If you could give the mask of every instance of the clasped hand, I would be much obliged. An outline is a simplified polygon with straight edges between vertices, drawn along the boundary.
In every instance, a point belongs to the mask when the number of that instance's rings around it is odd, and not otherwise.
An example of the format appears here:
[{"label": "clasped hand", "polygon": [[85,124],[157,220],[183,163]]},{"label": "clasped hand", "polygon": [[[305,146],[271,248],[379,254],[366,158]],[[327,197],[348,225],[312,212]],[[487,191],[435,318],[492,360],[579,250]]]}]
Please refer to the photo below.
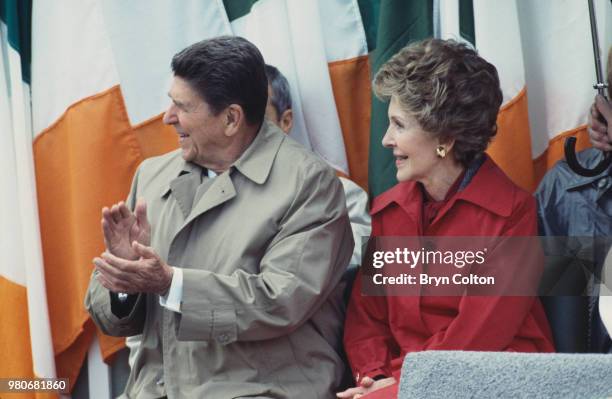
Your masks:
[{"label": "clasped hand", "polygon": [[133,293],[148,292],[164,295],[168,290],[172,279],[173,269],[157,255],[154,249],[150,247],[151,229],[146,213],[146,203],[139,198],[133,214],[122,201],[109,208],[103,208],[101,222],[106,251],[92,261],[99,273],[97,278],[101,285],[113,292]]},{"label": "clasped hand", "polygon": [[379,380],[375,380],[369,377],[364,377],[360,382],[358,386],[348,389],[342,392],[337,393],[336,396],[339,398],[353,399],[357,399],[362,397],[370,393],[394,384],[396,381],[394,377],[383,378]]}]

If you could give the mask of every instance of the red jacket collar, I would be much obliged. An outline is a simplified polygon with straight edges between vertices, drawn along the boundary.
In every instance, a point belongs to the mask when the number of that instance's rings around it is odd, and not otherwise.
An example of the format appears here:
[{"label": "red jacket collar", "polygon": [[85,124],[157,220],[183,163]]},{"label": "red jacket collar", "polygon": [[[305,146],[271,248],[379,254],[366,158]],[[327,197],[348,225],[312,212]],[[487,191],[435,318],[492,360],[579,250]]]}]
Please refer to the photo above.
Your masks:
[{"label": "red jacket collar", "polygon": [[[518,189],[496,164],[486,155],[486,159],[464,189],[458,192],[449,202],[445,208],[451,208],[458,200],[470,202],[491,212],[504,217],[510,216],[514,199]],[[374,215],[394,203],[401,207],[407,213],[411,215],[418,215],[421,211],[422,197],[416,182],[411,181],[399,183],[374,199],[370,214]]]}]

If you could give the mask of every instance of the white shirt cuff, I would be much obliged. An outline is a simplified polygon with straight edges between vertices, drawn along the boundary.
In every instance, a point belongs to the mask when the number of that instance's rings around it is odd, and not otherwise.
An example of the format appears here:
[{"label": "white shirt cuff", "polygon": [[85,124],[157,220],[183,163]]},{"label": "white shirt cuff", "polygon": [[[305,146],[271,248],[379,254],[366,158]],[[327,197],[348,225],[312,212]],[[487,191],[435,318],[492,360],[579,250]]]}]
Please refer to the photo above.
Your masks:
[{"label": "white shirt cuff", "polygon": [[181,268],[173,267],[174,271],[170,287],[167,294],[164,296],[160,296],[159,302],[161,306],[178,313],[181,313],[181,307],[183,287],[183,273]]}]

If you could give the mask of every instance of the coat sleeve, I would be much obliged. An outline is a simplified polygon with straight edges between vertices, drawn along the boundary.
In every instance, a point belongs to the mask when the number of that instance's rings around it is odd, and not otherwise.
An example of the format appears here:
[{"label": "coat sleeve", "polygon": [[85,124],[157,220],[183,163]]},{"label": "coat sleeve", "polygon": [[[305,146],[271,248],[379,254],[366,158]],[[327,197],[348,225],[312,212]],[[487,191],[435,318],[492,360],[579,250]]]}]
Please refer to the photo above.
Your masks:
[{"label": "coat sleeve", "polygon": [[[177,316],[177,336],[179,340],[215,341],[223,345],[238,341],[265,340],[285,335],[296,329],[313,315],[325,301],[340,279],[350,259],[354,246],[342,186],[330,168],[319,162],[312,162],[302,169],[294,199],[281,220],[279,231],[265,250],[261,260],[258,274],[250,274],[239,268],[231,275],[223,275],[200,269],[184,269],[182,311]],[[272,202],[274,194],[270,193]]]},{"label": "coat sleeve", "polygon": [[[85,299],[85,306],[95,323],[100,329],[105,334],[113,336],[130,336],[139,334],[143,331],[146,309],[146,294],[129,295],[127,301],[123,303],[118,301],[116,295],[111,295],[111,292],[104,287],[98,282],[96,277],[98,272],[94,270],[91,277]],[[138,184],[139,169],[136,173],[132,182],[132,186],[126,203],[129,208],[134,209]]]},{"label": "coat sleeve", "polygon": [[540,183],[535,193],[535,197],[537,202],[538,230],[539,235],[544,236],[564,235],[563,231],[567,231],[559,224],[564,224],[564,221],[568,219],[567,211],[567,207],[561,200],[561,204],[559,200],[564,194],[560,185],[561,181],[561,177],[558,170],[558,163],[556,167],[548,171]]},{"label": "coat sleeve", "polygon": [[371,219],[368,210],[368,197],[366,192],[356,184],[348,179],[341,177],[339,179],[343,186],[346,199],[346,204],[347,208],[355,245],[353,253],[350,261],[349,268],[358,267],[361,263],[362,253],[362,249],[364,242],[364,238],[366,239],[370,236],[371,230]]},{"label": "coat sleeve", "polygon": [[[447,329],[432,335],[421,350],[465,350],[494,351],[517,350],[511,345],[528,318],[537,318],[528,322],[529,328],[533,329],[528,339],[532,339],[534,345],[528,346],[535,351],[554,351],[547,322],[534,296],[481,296],[467,295],[461,298],[457,315]],[[501,234],[503,236],[513,236],[532,237],[537,234],[535,200],[530,196],[525,196],[514,209]],[[518,251],[510,256],[506,250],[496,253],[500,262],[493,261],[495,265],[502,264],[512,268],[512,273],[504,272],[503,276],[507,277],[519,272],[523,266],[528,265],[539,268],[528,278],[538,278],[541,274],[541,265],[530,257],[534,255],[528,251]]]}]

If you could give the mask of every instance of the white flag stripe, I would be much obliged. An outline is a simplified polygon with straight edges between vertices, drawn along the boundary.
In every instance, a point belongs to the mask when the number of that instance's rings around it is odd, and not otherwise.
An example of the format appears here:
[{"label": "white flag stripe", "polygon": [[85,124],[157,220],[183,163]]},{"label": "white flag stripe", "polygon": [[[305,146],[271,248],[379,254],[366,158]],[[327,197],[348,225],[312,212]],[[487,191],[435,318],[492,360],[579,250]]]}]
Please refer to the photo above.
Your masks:
[{"label": "white flag stripe", "polygon": [[119,82],[130,120],[133,125],[146,121],[164,111],[168,105],[167,88],[164,84],[171,75],[170,62],[174,54],[195,42],[216,36],[232,34],[232,30],[221,0],[216,0],[203,2],[194,0],[182,1],[179,8],[174,2],[158,2],[152,7],[148,2],[127,2],[120,0],[106,0],[100,2],[104,15],[104,19],[112,47],[112,56],[119,74]]},{"label": "white flag stripe", "polygon": [[533,157],[541,154],[547,147],[550,140],[560,133],[571,130],[586,123],[586,112],[592,103],[595,93],[591,86],[595,74],[594,67],[587,2],[581,1],[542,0],[533,2],[517,2],[521,28],[529,100],[529,111],[532,139]]},{"label": "white flag stripe", "polygon": [[270,0],[268,1],[260,1],[258,6],[253,8],[250,13],[235,20],[231,23],[234,34],[249,39],[261,50],[266,62],[278,68],[286,77],[289,83],[292,96],[293,118],[293,125],[291,136],[306,147],[312,149],[312,145],[306,131],[298,78],[292,52],[292,45],[289,35],[289,23],[287,19],[287,12],[285,0]]},{"label": "white flag stripe", "polygon": [[459,0],[439,0],[439,19],[440,39],[451,39],[460,40],[459,10]]},{"label": "white flag stripe", "polygon": [[[2,223],[3,236],[8,229],[9,234],[21,233],[14,242],[15,246],[10,253],[18,253],[13,259],[3,259],[1,263],[6,265],[1,268],[25,269],[25,284],[27,291],[27,304],[29,324],[34,373],[38,377],[52,377],[56,376],[47,303],[38,214],[32,143],[32,135],[28,121],[31,114],[21,77],[22,77],[20,56],[10,45],[6,46],[6,31],[3,30],[2,47],[7,49],[7,63],[2,65],[3,79],[8,78],[9,87],[3,87],[9,101],[3,105],[4,109],[8,105],[10,115],[7,136],[12,136],[12,145],[2,147],[2,158],[12,159],[14,166],[2,171],[2,175],[8,171],[14,172],[13,185],[6,187],[12,195],[6,195],[13,204],[7,204],[15,215],[9,219],[13,225]],[[16,273],[23,277],[23,270]],[[12,230],[16,226],[20,226]]]},{"label": "white flag stripe", "polygon": [[[12,85],[9,73],[8,54],[0,54],[0,131],[4,132],[0,136],[0,186],[7,195],[0,196],[0,256],[0,275],[15,283],[25,287],[26,283],[25,261],[22,246],[23,236],[20,215],[16,210],[19,206],[17,195],[17,165],[13,129],[12,104],[15,98],[11,95],[12,90],[6,84]],[[7,41],[7,29],[5,23],[0,23],[0,37],[2,44],[1,49],[11,50],[9,46],[4,45]]]},{"label": "white flag stripe", "polygon": [[[518,18],[515,0],[473,0],[474,20],[474,30],[476,47],[480,55],[488,61],[495,65],[498,71],[503,95],[503,102],[506,103],[514,98],[525,86],[524,68]],[[466,41],[460,34],[459,0],[439,0],[439,34],[442,39],[452,39],[460,41]]]},{"label": "white flag stripe", "polygon": [[295,123],[292,136],[311,149],[338,170],[348,173],[348,166],[342,133],[332,89],[327,62],[327,58],[318,2],[298,2],[282,0],[259,0],[252,8],[250,13],[232,22],[234,34],[245,37],[254,43],[261,51],[267,63],[277,66],[287,77],[292,88]]},{"label": "white flag stripe", "polygon": [[318,2],[302,3],[291,1],[288,5],[289,17],[294,49],[294,60],[300,82],[300,90],[303,97],[303,111],[305,115],[306,127],[314,152],[318,154],[335,168],[348,174],[348,166],[342,133],[330,79],[322,32]]},{"label": "white flag stripe", "polygon": [[33,2],[32,17],[32,101],[34,134],[38,134],[58,119],[69,106],[82,99],[101,92],[119,83],[117,71],[113,60],[112,49],[99,0],[66,0],[59,2],[42,0]]},{"label": "white flag stripe", "polygon": [[516,97],[525,86],[525,75],[517,8],[515,0],[474,0],[473,4],[474,10],[474,25],[476,46],[481,56],[496,66],[499,75],[504,104]]},{"label": "white flag stripe", "polygon": [[345,60],[368,54],[367,44],[364,27],[358,5],[355,1],[341,1],[319,0],[319,9],[320,15],[327,61],[332,62]]}]

